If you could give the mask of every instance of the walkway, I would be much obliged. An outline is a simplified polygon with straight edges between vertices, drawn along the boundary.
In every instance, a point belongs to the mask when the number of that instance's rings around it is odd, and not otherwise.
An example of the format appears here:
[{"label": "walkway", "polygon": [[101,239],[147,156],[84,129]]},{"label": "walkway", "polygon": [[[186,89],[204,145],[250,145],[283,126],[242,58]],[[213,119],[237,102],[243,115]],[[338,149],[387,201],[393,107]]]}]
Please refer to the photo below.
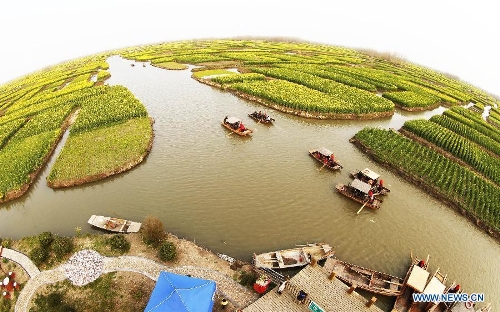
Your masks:
[{"label": "walkway", "polygon": [[[249,305],[253,302],[258,299],[258,295],[245,288],[231,278],[224,275],[216,271],[199,267],[187,266],[169,267],[150,259],[136,256],[121,256],[117,257],[104,257],[104,267],[101,274],[119,271],[126,271],[142,274],[156,281],[159,277],[160,271],[166,271],[178,274],[189,275],[196,277],[215,281],[217,286],[217,290],[238,308],[243,308]],[[25,255],[17,251],[3,247],[3,252],[1,256],[17,263],[25,269],[30,278],[18,295],[15,308],[15,312],[23,312],[28,311],[30,303],[38,288],[44,285],[58,282],[67,279],[65,269],[68,264],[63,264],[53,269],[40,272],[34,263]]]},{"label": "walkway", "polygon": [[25,270],[31,279],[32,278],[40,273],[39,269],[37,267],[31,260],[28,256],[27,256],[22,253],[12,249],[5,248],[1,246],[0,247],[0,257],[3,257],[15,262],[25,269]]},{"label": "walkway", "polygon": [[[341,312],[348,311],[359,312],[382,312],[382,310],[375,305],[367,306],[367,300],[356,292],[348,293],[349,288],[351,288],[336,278],[330,280],[327,273],[324,268],[318,265],[308,265],[289,280],[284,291],[280,296],[275,289],[269,292],[243,310],[245,312],[285,311],[294,312],[318,311]],[[308,298],[304,304],[298,303],[296,299],[299,290],[303,290],[308,294]],[[310,304],[315,307],[320,307],[321,309],[308,308]]]}]

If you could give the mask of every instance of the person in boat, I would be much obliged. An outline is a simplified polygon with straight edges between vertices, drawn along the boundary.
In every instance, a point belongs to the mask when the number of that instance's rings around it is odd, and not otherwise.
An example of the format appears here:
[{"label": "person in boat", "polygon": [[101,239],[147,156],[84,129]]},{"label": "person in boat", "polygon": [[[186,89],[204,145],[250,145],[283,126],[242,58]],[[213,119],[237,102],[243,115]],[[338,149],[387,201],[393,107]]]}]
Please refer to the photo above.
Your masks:
[{"label": "person in boat", "polygon": [[328,165],[329,163],[329,158],[328,157],[324,157],[322,154],[322,160],[325,165]]},{"label": "person in boat", "polygon": [[419,267],[424,268],[425,264],[425,262],[426,261],[423,260],[419,261],[418,265]]},{"label": "person in boat", "polygon": [[260,119],[262,117],[262,113],[260,110],[256,116],[256,117]]},{"label": "person in boat", "polygon": [[231,124],[230,125],[233,130],[237,130],[239,126],[240,122],[235,122],[237,123]]},{"label": "person in boat", "polygon": [[449,289],[448,293],[458,293],[459,289],[460,291],[460,286],[458,283],[456,286],[450,289]]},{"label": "person in boat", "polygon": [[329,161],[331,166],[335,165],[334,154],[332,153],[329,158]]},{"label": "person in boat", "polygon": [[374,194],[372,190],[370,189],[368,193],[369,198],[369,202],[372,203],[374,202]]},{"label": "person in boat", "polygon": [[244,122],[240,122],[239,127],[239,131],[242,132],[246,131],[247,130],[243,123]]},{"label": "person in boat", "polygon": [[384,188],[383,183],[384,183],[382,179],[380,179],[378,185],[377,189],[378,189],[379,192],[382,192]]},{"label": "person in boat", "polygon": [[224,120],[223,121],[224,124],[228,123],[227,122],[228,116],[225,116]]}]

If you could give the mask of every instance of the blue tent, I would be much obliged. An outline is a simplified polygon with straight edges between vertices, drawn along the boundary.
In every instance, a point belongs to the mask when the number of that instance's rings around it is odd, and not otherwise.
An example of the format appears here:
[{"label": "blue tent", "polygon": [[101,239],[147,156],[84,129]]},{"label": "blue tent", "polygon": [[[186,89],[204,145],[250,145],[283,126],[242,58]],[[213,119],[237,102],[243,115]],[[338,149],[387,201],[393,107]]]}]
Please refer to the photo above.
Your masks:
[{"label": "blue tent", "polygon": [[149,301],[144,311],[149,312],[177,311],[182,312],[211,312],[213,308],[216,285],[214,281],[207,280],[169,273],[170,272],[161,271],[155,287],[152,293]]}]

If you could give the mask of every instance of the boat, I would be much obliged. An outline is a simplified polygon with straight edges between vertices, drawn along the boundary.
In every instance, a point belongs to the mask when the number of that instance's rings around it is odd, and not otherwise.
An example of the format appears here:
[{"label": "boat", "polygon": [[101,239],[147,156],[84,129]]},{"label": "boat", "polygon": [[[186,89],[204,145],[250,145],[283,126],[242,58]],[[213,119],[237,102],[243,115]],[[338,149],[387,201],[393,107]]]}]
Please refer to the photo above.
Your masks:
[{"label": "boat", "polygon": [[414,292],[423,291],[427,282],[428,276],[431,274],[428,272],[429,258],[429,254],[426,260],[420,259],[417,257],[413,257],[413,254],[411,252],[410,259],[410,265],[403,282],[404,286],[401,294],[397,296],[393,307],[393,311],[398,311],[402,312],[407,311],[418,312],[422,311],[421,307],[413,302],[412,295]]},{"label": "boat", "polygon": [[252,113],[247,115],[251,118],[255,120],[259,123],[270,124],[272,124],[275,119],[267,115],[267,113],[263,113],[255,111]]},{"label": "boat", "polygon": [[283,269],[304,266],[310,263],[311,259],[321,260],[331,256],[334,254],[334,250],[329,244],[321,243],[313,243],[311,244],[302,245],[295,248],[263,253],[261,254],[254,254],[253,257],[254,266],[260,268]]},{"label": "boat", "polygon": [[[371,187],[369,184],[355,178],[351,183],[347,184],[339,183],[336,186],[336,190],[340,193],[349,198],[364,205],[361,207],[367,207],[371,209],[379,209],[382,202],[382,200],[375,197],[375,194],[371,191]],[[374,194],[371,196],[368,194]]]},{"label": "boat", "polygon": [[391,190],[384,186],[384,181],[381,179],[379,174],[375,172],[368,168],[366,168],[362,170],[355,169],[350,172],[350,176],[355,179],[358,179],[362,181],[371,185],[372,185],[372,190],[380,195],[385,195],[390,192],[390,191]]},{"label": "boat", "polygon": [[131,233],[138,232],[140,229],[142,224],[138,222],[135,222],[123,219],[97,215],[93,215],[89,218],[88,223],[96,227],[109,231],[121,233]]},{"label": "boat", "polygon": [[332,170],[339,170],[343,168],[343,166],[338,162],[339,161],[334,159],[333,154],[331,151],[323,147],[320,147],[322,148],[309,150],[309,155],[316,159],[318,161],[322,164],[323,164],[323,167],[326,167]]},{"label": "boat", "polygon": [[397,296],[401,294],[403,289],[403,279],[392,275],[380,272],[343,261],[331,257],[326,260],[324,267],[328,273],[334,272],[336,273],[336,277],[348,285],[356,284],[356,287],[370,292],[387,296]]},{"label": "boat", "polygon": [[243,123],[242,122],[239,118],[235,117],[230,117],[226,116],[221,124],[226,128],[233,132],[241,136],[246,136],[252,133],[253,131],[243,126],[243,132],[240,128],[240,127]]}]

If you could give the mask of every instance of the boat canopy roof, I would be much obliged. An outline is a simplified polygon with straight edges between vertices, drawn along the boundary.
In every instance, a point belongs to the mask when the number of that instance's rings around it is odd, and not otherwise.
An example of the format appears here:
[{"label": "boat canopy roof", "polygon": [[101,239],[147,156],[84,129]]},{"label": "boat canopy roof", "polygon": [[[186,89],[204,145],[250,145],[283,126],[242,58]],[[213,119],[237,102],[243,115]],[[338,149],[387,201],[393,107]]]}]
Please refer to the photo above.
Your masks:
[{"label": "boat canopy roof", "polygon": [[362,181],[358,179],[354,179],[351,183],[351,186],[360,191],[366,194],[370,191],[371,187],[369,184]]},{"label": "boat canopy roof", "polygon": [[318,149],[318,152],[325,156],[329,156],[334,153],[331,152],[331,151],[323,147],[322,147]]},{"label": "boat canopy roof", "polygon": [[379,174],[378,174],[371,170],[367,168],[366,168],[361,171],[362,175],[363,174],[369,178],[373,180],[377,180],[380,177]]},{"label": "boat canopy roof", "polygon": [[241,120],[239,118],[231,116],[232,117],[228,117],[226,121],[229,123],[233,124],[236,123],[241,122]]}]

